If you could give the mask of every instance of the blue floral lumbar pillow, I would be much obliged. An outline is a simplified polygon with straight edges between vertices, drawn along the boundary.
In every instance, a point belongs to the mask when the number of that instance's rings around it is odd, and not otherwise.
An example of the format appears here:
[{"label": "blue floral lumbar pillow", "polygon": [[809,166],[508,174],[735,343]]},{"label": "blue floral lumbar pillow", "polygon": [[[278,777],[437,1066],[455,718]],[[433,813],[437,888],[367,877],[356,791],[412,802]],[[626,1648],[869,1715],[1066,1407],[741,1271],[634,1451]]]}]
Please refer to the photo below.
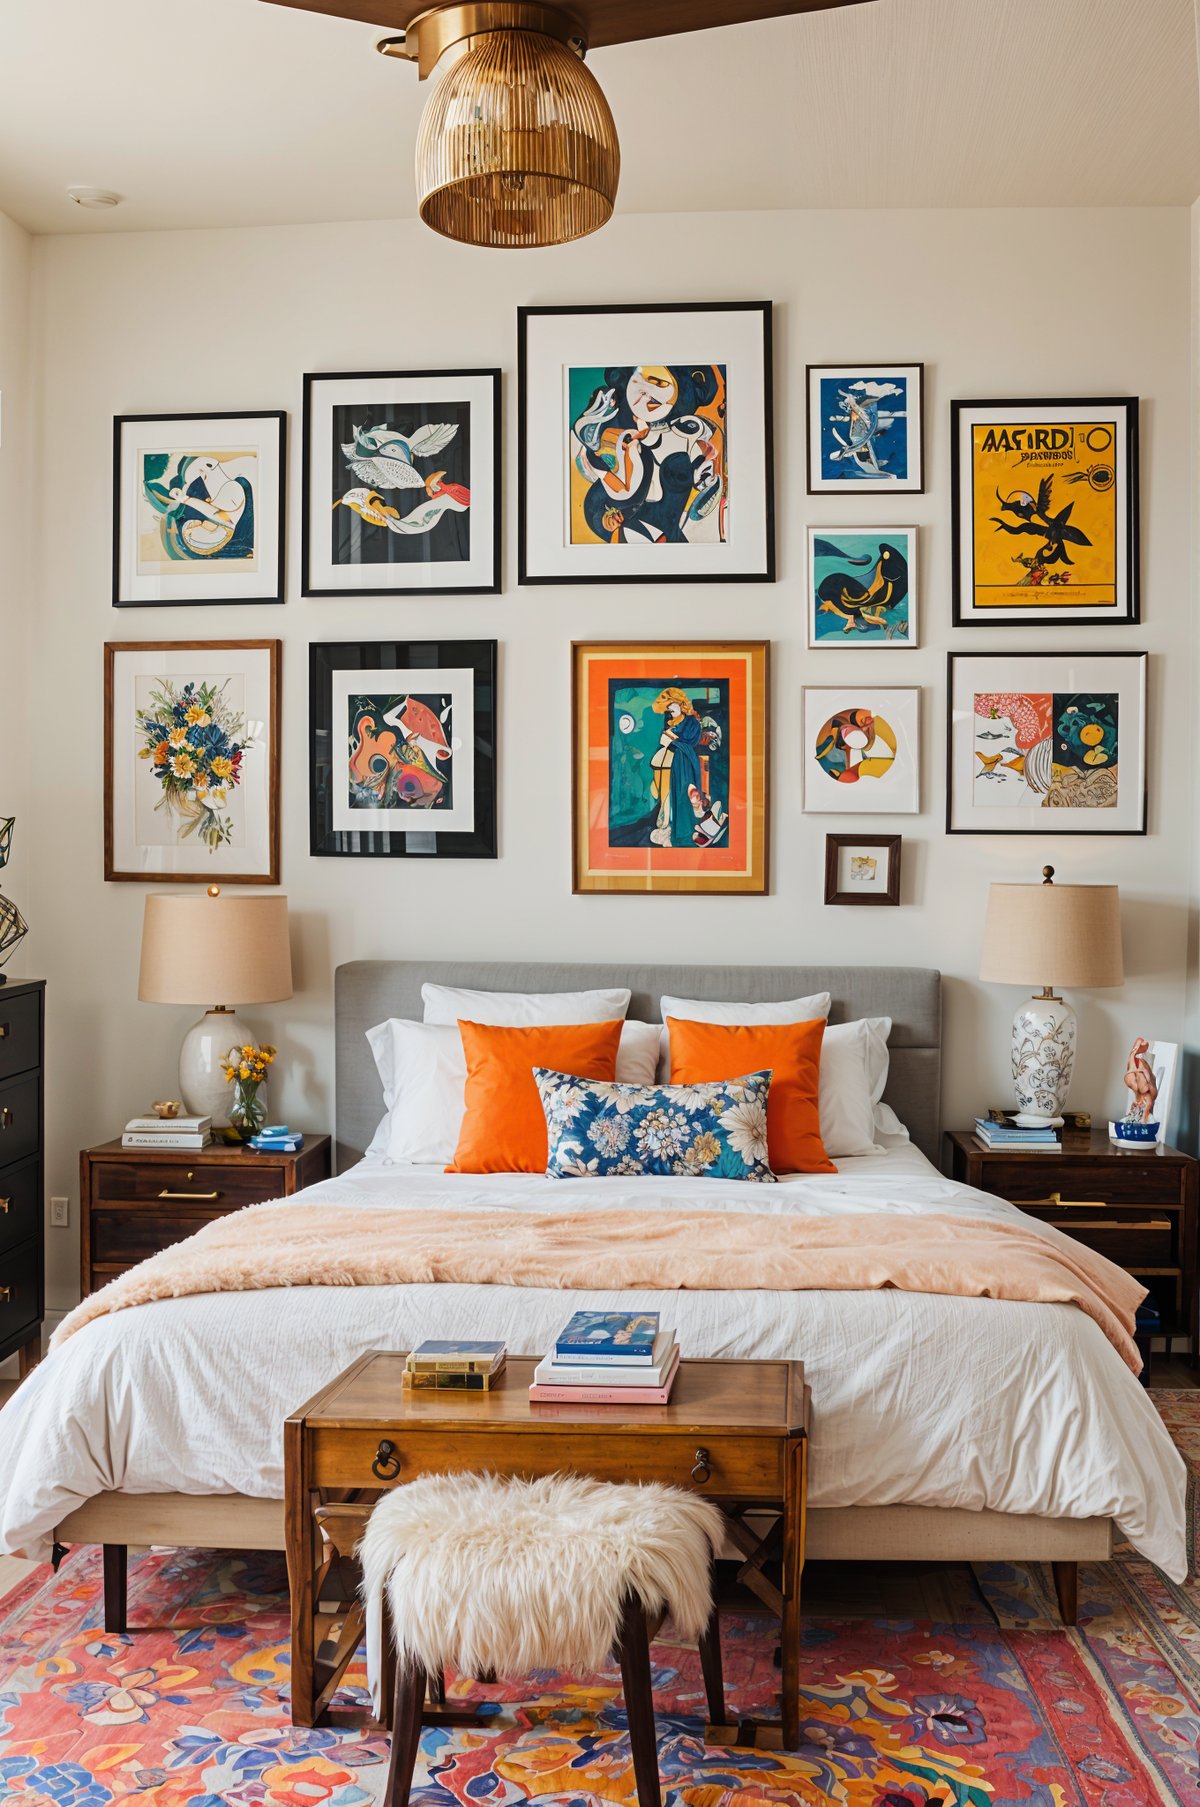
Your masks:
[{"label": "blue floral lumbar pillow", "polygon": [[548,1130],[548,1174],[555,1177],[684,1176],[774,1183],[767,1156],[767,1109],[771,1070],[723,1081],[689,1085],[645,1087],[627,1083],[592,1081],[542,1068],[534,1069]]}]

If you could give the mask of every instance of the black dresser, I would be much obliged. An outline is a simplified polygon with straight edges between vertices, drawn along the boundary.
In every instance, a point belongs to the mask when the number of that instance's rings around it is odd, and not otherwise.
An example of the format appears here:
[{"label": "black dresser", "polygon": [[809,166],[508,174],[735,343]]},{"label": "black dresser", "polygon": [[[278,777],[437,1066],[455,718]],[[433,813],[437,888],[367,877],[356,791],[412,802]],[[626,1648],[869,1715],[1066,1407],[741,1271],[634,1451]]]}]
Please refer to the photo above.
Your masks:
[{"label": "black dresser", "polygon": [[10,981],[0,987],[0,1360],[18,1351],[22,1376],[39,1359],[44,1302],[44,1239],[43,1066],[45,981]]}]

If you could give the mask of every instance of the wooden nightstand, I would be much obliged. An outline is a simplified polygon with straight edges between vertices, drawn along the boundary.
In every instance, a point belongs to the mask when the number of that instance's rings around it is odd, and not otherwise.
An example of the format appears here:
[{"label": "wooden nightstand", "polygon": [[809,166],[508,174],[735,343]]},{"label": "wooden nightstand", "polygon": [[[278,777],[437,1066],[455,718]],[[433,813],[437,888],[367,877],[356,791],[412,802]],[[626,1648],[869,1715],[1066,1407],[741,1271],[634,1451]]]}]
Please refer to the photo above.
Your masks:
[{"label": "wooden nightstand", "polygon": [[216,1144],[196,1152],[123,1148],[119,1139],[80,1153],[81,1237],[81,1293],[85,1294],[148,1257],[196,1232],[202,1225],[249,1204],[286,1197],[331,1175],[331,1142],[328,1136],[307,1136],[296,1153],[258,1153],[245,1148]]},{"label": "wooden nightstand", "polygon": [[986,1149],[970,1131],[947,1132],[945,1139],[948,1171],[953,1179],[1006,1199],[1108,1257],[1147,1286],[1160,1309],[1169,1350],[1171,1336],[1190,1335],[1192,1366],[1199,1366],[1197,1269],[1198,1169],[1196,1159],[1162,1144],[1142,1150],[1122,1149],[1108,1140],[1106,1128],[1064,1136],[1061,1154]]}]

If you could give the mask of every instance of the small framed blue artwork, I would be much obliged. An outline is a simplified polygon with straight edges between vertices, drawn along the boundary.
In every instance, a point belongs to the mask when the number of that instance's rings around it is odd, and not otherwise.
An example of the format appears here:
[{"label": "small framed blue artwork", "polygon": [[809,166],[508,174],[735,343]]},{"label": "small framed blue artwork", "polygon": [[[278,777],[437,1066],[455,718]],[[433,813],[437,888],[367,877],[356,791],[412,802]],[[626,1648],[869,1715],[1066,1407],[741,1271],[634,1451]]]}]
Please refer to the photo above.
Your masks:
[{"label": "small framed blue artwork", "polygon": [[807,366],[808,439],[807,444],[807,493],[876,495],[923,493],[923,363],[815,365]]},{"label": "small framed blue artwork", "polygon": [[917,646],[917,531],[915,527],[855,527],[849,528],[810,527],[808,534],[808,578],[807,611],[808,645],[814,648],[871,646],[896,648]]}]

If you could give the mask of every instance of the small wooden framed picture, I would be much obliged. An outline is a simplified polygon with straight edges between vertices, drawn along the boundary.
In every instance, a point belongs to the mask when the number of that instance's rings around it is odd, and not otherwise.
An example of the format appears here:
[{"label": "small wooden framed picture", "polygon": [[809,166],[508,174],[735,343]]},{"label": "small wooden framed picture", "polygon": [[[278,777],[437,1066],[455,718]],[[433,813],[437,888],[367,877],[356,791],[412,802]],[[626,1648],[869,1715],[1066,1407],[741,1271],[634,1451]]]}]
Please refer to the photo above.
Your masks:
[{"label": "small wooden framed picture", "polygon": [[849,529],[812,527],[808,531],[808,584],[807,613],[808,645],[812,648],[874,646],[885,649],[917,646],[917,572],[915,527],[855,527]]},{"label": "small wooden framed picture", "polygon": [[923,493],[923,364],[854,363],[807,366],[807,487],[810,494],[885,495]]},{"label": "small wooden framed picture", "polygon": [[123,416],[114,419],[113,607],[150,607],[284,602],[284,501],[286,490],[286,414],[280,410],[246,412]]},{"label": "small wooden framed picture", "polygon": [[828,834],[826,838],[824,901],[826,905],[899,905],[900,883],[902,836],[897,835]]}]

